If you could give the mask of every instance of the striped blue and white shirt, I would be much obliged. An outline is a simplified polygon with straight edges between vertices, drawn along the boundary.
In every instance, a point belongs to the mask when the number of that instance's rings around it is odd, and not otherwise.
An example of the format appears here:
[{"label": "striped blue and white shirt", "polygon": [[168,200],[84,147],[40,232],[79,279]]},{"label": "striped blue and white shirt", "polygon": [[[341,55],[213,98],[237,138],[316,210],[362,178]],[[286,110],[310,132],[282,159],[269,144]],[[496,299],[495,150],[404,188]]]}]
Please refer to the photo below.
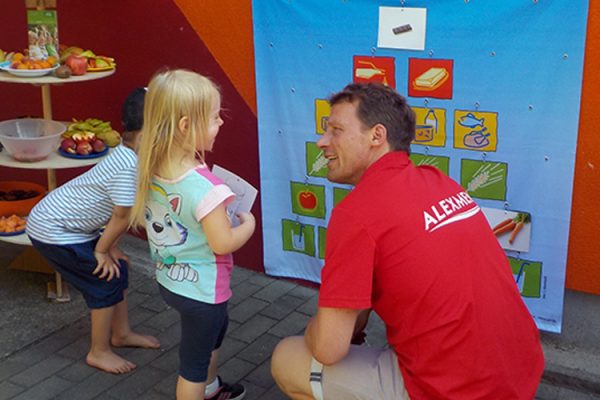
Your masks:
[{"label": "striped blue and white shirt", "polygon": [[106,225],[112,215],[112,210],[115,205],[126,207],[133,206],[135,198],[137,175],[137,157],[134,151],[120,144],[105,159],[88,171],[52,191],[39,202],[32,210],[27,219],[26,231],[29,236],[39,241],[50,244],[71,244],[87,242],[97,238],[100,234],[100,229]]}]

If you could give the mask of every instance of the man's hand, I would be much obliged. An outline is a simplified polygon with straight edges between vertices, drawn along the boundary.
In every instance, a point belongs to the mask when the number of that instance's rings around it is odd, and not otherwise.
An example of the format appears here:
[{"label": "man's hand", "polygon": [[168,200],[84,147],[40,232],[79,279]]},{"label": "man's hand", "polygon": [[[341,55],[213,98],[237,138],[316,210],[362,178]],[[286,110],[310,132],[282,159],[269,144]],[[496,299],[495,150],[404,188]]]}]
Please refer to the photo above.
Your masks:
[{"label": "man's hand", "polygon": [[92,273],[94,275],[100,274],[98,276],[99,279],[105,279],[106,277],[107,282],[111,281],[115,277],[120,278],[120,271],[119,267],[113,260],[113,259],[109,253],[103,253],[95,251],[94,255],[98,263],[98,264]]}]

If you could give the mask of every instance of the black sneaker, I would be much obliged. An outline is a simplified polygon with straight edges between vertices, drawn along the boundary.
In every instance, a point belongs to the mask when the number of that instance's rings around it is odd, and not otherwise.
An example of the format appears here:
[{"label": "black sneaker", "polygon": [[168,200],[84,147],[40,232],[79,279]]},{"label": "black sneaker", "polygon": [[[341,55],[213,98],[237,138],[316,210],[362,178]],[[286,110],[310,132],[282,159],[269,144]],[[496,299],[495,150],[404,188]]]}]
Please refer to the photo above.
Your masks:
[{"label": "black sneaker", "polygon": [[210,397],[205,397],[205,400],[240,400],[244,398],[246,393],[244,386],[240,384],[235,384],[231,385],[222,381],[220,377],[218,378],[220,385],[218,390]]}]

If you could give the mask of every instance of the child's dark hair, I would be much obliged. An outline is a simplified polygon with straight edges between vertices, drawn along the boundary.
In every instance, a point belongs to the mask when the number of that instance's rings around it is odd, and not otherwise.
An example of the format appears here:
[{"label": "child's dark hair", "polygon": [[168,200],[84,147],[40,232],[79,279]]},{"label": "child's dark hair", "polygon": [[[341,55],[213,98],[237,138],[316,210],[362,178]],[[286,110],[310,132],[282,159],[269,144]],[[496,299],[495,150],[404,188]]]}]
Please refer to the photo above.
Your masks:
[{"label": "child's dark hair", "polygon": [[123,137],[123,141],[131,141],[134,137],[142,128],[143,122],[144,99],[146,92],[146,88],[142,87],[137,87],[127,97],[124,102],[122,107],[121,114],[122,123],[124,128]]}]

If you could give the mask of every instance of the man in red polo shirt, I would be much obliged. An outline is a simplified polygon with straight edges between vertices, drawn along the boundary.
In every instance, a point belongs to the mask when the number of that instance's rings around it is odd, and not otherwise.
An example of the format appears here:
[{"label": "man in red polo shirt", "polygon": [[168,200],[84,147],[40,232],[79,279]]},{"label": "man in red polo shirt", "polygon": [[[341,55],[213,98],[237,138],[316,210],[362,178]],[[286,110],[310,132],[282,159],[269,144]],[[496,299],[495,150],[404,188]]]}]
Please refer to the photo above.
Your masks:
[{"label": "man in red polo shirt", "polygon": [[[333,211],[328,227],[325,258],[317,314],[307,325],[304,337],[286,338],[277,345],[272,358],[272,373],[280,388],[293,399],[494,399],[533,399],[545,366],[538,331],[520,296],[507,260],[480,209],[461,186],[433,167],[413,165],[409,159],[410,144],[415,134],[415,116],[403,97],[390,88],[373,83],[349,85],[330,99],[331,111],[327,131],[317,143],[328,160],[328,177],[330,181],[355,185],[354,189]],[[389,350],[350,345],[353,335],[364,328],[371,309],[385,322]]]}]

